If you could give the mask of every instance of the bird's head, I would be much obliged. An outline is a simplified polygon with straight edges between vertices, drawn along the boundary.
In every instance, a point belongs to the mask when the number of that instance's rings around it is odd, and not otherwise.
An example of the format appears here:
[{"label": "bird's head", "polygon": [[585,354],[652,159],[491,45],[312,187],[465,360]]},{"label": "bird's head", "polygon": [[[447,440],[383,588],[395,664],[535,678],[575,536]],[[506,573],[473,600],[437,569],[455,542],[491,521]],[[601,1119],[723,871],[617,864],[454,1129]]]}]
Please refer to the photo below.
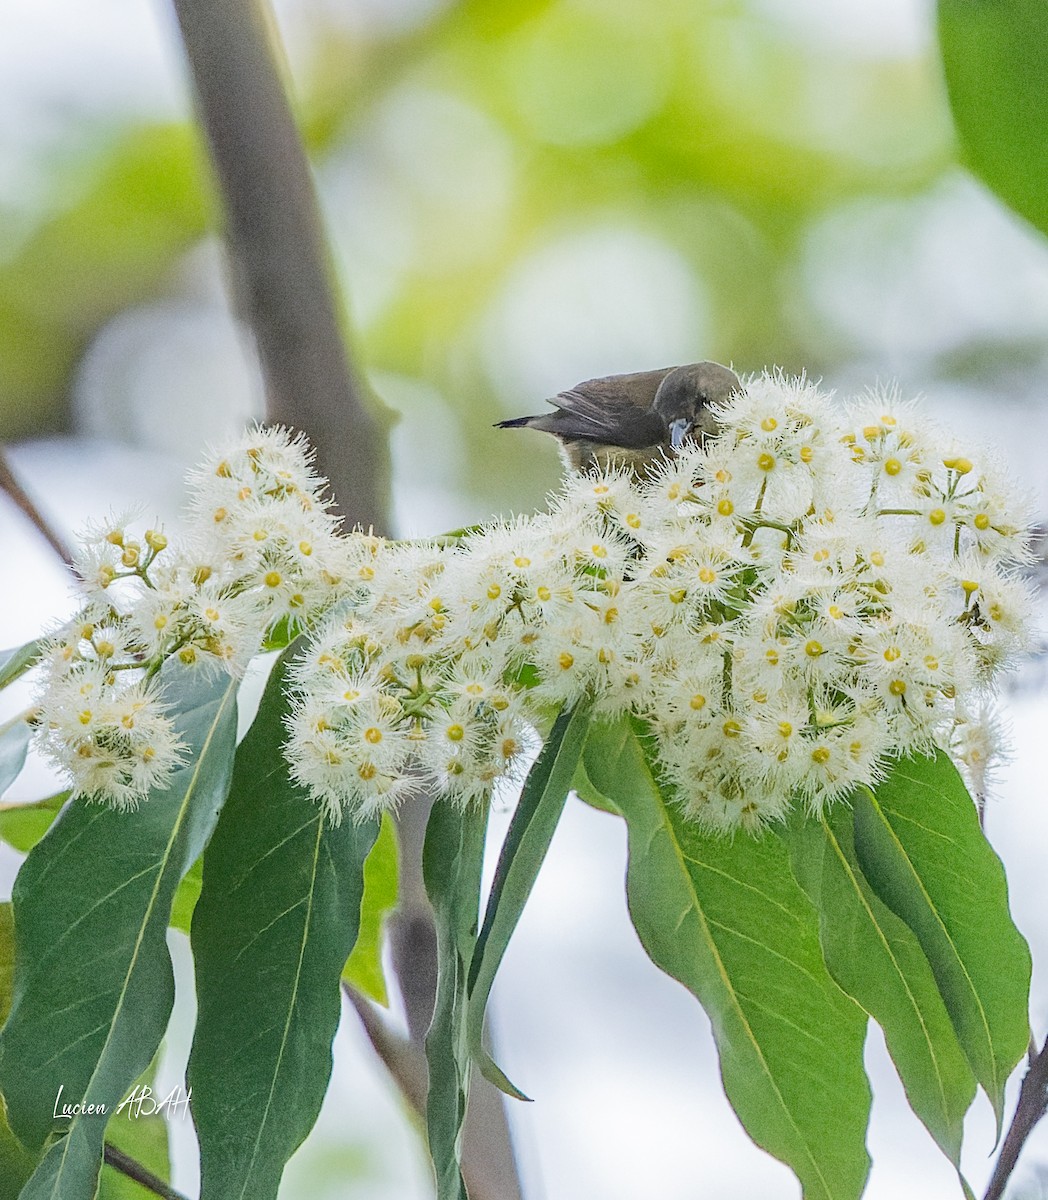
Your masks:
[{"label": "bird's head", "polygon": [[717,432],[717,425],[709,406],[727,401],[733,393],[743,391],[743,385],[732,370],[713,362],[701,362],[676,368],[668,373],[659,386],[652,405],[665,421],[673,450],[678,450],[686,439],[694,433],[710,434]]}]

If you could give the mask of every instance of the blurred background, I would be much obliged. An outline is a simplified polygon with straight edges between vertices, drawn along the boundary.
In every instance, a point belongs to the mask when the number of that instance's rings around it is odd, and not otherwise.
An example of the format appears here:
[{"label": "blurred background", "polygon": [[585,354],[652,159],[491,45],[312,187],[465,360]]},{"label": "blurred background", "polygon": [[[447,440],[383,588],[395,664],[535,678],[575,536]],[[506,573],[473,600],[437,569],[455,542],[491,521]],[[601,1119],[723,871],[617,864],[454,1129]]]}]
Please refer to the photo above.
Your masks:
[{"label": "blurred background", "polygon": [[[298,116],[310,151],[358,363],[390,413],[395,521],[400,535],[427,534],[541,506],[560,469],[550,438],[491,428],[498,419],[541,410],[543,398],[590,376],[713,358],[746,373],[777,365],[846,392],[892,381],[925,401],[975,449],[996,443],[1048,515],[1045,384],[1048,373],[1048,243],[963,169],[947,104],[930,0],[280,0],[274,13]],[[63,536],[114,508],[177,522],[181,475],[202,449],[262,410],[262,382],[250,336],[234,316],[215,197],[172,11],[162,0],[6,0],[0,39],[0,440],[19,479]],[[722,1095],[707,1019],[691,998],[648,963],[628,923],[622,893],[625,835],[613,819],[572,803],[495,990],[502,1065],[537,1101],[510,1112],[527,1200],[795,1197],[791,1174],[749,1144]],[[349,1012],[336,1042],[336,1078],[317,1129],[290,1165],[281,1197],[412,1200],[431,1194],[420,1139]],[[988,831],[1007,865],[1017,922],[1034,946],[1034,1032],[1048,1029],[1048,927],[1041,866],[1048,827],[1036,761],[1047,711],[1033,671],[1008,698],[1016,749],[989,810]],[[870,1197],[955,1197],[957,1179],[909,1110],[876,1034],[867,1048],[875,1090]],[[13,505],[0,497],[0,644],[26,641],[70,610],[71,592],[62,566]],[[176,1079],[193,1025],[187,948],[174,934],[181,998],[163,1072]],[[992,1167],[993,1117],[984,1100],[973,1109],[965,1168],[977,1189]],[[1012,1195],[1048,1195],[1048,1137],[1029,1143]],[[171,1124],[176,1187],[195,1195],[191,1123]],[[31,763],[7,798],[36,800],[53,786],[40,763]],[[8,895],[18,856],[3,847],[0,886]]]}]

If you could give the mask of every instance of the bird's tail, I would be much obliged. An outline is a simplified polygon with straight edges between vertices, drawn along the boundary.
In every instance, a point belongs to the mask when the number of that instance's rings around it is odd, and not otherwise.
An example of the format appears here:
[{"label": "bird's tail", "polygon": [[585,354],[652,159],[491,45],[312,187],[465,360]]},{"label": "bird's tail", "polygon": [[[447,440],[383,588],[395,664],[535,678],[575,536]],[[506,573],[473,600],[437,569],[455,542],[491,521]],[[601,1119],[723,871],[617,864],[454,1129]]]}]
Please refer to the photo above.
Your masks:
[{"label": "bird's tail", "polygon": [[537,418],[533,416],[525,416],[501,421],[496,423],[493,427],[500,428],[518,428],[527,427]]}]

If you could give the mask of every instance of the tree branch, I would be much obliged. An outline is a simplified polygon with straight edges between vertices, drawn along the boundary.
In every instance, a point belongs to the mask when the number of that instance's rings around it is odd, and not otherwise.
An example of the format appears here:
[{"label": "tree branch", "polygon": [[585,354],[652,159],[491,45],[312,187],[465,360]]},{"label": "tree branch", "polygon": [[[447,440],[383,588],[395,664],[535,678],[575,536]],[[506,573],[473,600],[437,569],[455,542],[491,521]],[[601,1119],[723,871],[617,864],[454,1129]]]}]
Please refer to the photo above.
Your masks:
[{"label": "tree branch", "polygon": [[343,990],[357,1014],[373,1048],[392,1077],[405,1100],[418,1117],[424,1118],[427,1092],[427,1065],[424,1053],[414,1042],[398,1034],[387,1025],[371,1002],[351,985],[343,983]]},{"label": "tree branch", "polygon": [[345,330],[335,302],[334,270],[326,250],[319,207],[309,167],[277,65],[265,10],[257,0],[173,0],[194,82],[200,115],[221,189],[237,293],[256,340],[266,382],[268,418],[306,431],[317,450],[320,465],[348,521],[387,533],[388,447],[361,377],[352,371],[345,343]]},{"label": "tree branch", "polygon": [[1016,1109],[1004,1141],[992,1176],[983,1200],[1000,1200],[1023,1147],[1033,1129],[1048,1109],[1048,1039],[1045,1043],[1039,1052],[1031,1055],[1029,1070],[1023,1080]]},{"label": "tree branch", "polygon": [[163,1180],[154,1174],[142,1164],[109,1142],[104,1144],[104,1162],[116,1170],[163,1200],[188,1200],[183,1194],[173,1189]]},{"label": "tree branch", "polygon": [[67,566],[73,566],[71,554],[63,541],[43,516],[12,472],[4,450],[0,446],[0,490],[10,498]]}]

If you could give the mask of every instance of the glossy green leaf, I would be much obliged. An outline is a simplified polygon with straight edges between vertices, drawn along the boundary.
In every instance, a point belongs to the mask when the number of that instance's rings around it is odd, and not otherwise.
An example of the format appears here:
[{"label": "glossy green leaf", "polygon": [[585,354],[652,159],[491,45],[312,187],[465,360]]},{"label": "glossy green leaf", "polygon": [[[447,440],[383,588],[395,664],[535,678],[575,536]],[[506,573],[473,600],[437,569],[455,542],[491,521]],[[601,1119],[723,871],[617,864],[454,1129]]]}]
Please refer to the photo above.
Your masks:
[{"label": "glossy green leaf", "polygon": [[953,763],[941,752],[937,757],[902,761],[873,793],[863,790],[854,801],[855,841],[858,860],[873,890],[913,930],[926,955],[964,1052],[978,1081],[986,1091],[1000,1121],[1006,1080],[1026,1051],[1029,1039],[1028,1003],[1031,963],[1028,946],[1011,920],[1003,866],[981,831],[975,807]]},{"label": "glossy green leaf", "polygon": [[35,664],[41,656],[43,643],[41,639],[37,639],[18,647],[6,650],[0,652],[0,689],[6,688],[10,684],[19,678]]},{"label": "glossy green leaf", "polygon": [[67,791],[36,802],[21,804],[0,805],[0,839],[22,853],[28,853],[40,840],[55,821],[71,794]]},{"label": "glossy green leaf", "polygon": [[960,1046],[928,962],[912,930],[874,895],[858,864],[855,850],[852,809],[843,803],[833,806],[825,818],[817,820],[796,809],[783,833],[796,877],[818,911],[823,954],[834,981],[879,1023],[913,1109],[954,1165],[959,1166],[964,1117],[975,1095],[975,1080]]},{"label": "glossy green leaf", "polygon": [[32,731],[27,721],[19,716],[5,726],[0,726],[0,797],[18,776],[24,764]]},{"label": "glossy green leaf", "polygon": [[433,1016],[426,1040],[429,1081],[427,1127],[430,1153],[436,1174],[437,1200],[468,1200],[461,1174],[461,1142],[468,1098],[471,1064],[467,1034],[467,978],[476,943],[479,915],[481,875],[488,810],[475,805],[464,812],[439,799],[433,806],[426,832],[423,855],[423,874],[427,893],[433,906],[438,946],[438,982]]},{"label": "glossy green leaf", "polygon": [[1009,206],[1048,234],[1048,52],[1048,5],[1042,0],[938,0],[938,22],[942,57],[949,98],[958,133],[969,165]]},{"label": "glossy green leaf", "polygon": [[187,1074],[193,1094],[192,1112],[200,1141],[202,1200],[265,1200],[276,1196],[284,1165],[312,1128],[327,1088],[332,1064],[331,1047],[340,1015],[340,974],[356,938],[361,904],[364,861],[377,835],[377,821],[331,827],[306,791],[290,780],[284,754],[288,655],[284,655],[271,674],[254,723],[238,749],[230,794],[204,856],[203,885],[191,926],[199,1013]]},{"label": "glossy green leaf", "polygon": [[[5,1110],[0,1104],[0,1200],[15,1200],[34,1168],[34,1159],[17,1140],[7,1121]],[[6,1020],[11,1006],[14,980],[15,951],[13,913],[12,905],[8,902],[0,904],[0,1026]]]},{"label": "glossy green leaf", "polygon": [[175,726],[187,750],[186,760],[163,791],[155,791],[136,811],[123,813],[82,799],[72,802],[26,859],[15,883],[14,902],[17,936],[17,966],[12,1013],[0,1037],[0,1082],[13,1129],[30,1149],[40,1148],[51,1133],[55,1135],[22,1198],[92,1196],[100,1166],[105,1118],[84,1112],[55,1125],[52,1114],[60,1088],[63,1103],[103,1106],[111,1112],[150,1062],[163,1036],[173,1000],[173,977],[165,936],[176,885],[206,844],[229,785],[236,734],[236,683],[226,678],[210,680],[176,668],[170,679]]},{"label": "glossy green leaf", "polygon": [[870,1165],[864,1142],[871,1096],[862,1061],[867,1016],[835,986],[826,969],[819,944],[817,914],[792,875],[786,848],[777,836],[722,838],[704,834],[660,791],[636,729],[625,722],[594,728],[585,748],[586,769],[599,790],[617,804],[627,823],[629,852],[627,894],[631,917],[651,960],[695,994],[711,1019],[727,1096],[753,1141],[794,1169],[807,1200],[854,1200],[862,1194]]},{"label": "glossy green leaf", "polygon": [[483,1045],[484,1017],[495,975],[532,889],[561,816],[589,727],[589,706],[581,704],[573,710],[562,710],[528,775],[503,844],[469,972],[468,989],[467,1035],[471,1054],[485,1078],[506,1093],[524,1101],[528,1098],[514,1086],[490,1057]]},{"label": "glossy green leaf", "polygon": [[399,853],[396,829],[389,813],[383,815],[378,836],[365,862],[364,869],[364,887],[357,940],[343,970],[342,980],[382,1005],[388,1005],[388,994],[382,964],[382,934],[385,918],[397,904],[399,875]]}]

